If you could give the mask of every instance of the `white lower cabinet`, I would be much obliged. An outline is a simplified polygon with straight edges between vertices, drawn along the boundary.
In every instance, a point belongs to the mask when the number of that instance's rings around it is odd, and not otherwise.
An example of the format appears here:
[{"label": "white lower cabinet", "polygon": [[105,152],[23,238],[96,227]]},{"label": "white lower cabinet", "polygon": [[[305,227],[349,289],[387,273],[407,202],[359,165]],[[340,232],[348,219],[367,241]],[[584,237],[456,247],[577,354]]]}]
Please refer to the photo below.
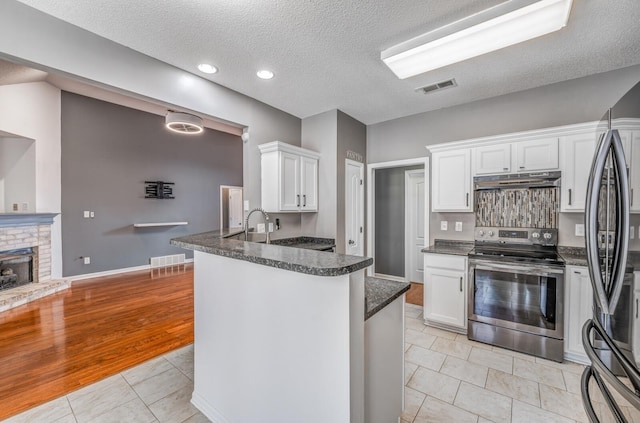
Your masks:
[{"label": "white lower cabinet", "polygon": [[467,327],[467,256],[462,256],[426,253],[424,271],[424,313],[425,323],[436,326],[441,326],[461,332],[465,332]]},{"label": "white lower cabinet", "polygon": [[588,363],[588,359],[582,345],[582,328],[585,322],[593,317],[593,292],[589,274],[587,267],[577,266],[566,266],[565,275],[565,310],[564,314],[565,318],[565,335],[564,333],[565,358],[577,362]]}]

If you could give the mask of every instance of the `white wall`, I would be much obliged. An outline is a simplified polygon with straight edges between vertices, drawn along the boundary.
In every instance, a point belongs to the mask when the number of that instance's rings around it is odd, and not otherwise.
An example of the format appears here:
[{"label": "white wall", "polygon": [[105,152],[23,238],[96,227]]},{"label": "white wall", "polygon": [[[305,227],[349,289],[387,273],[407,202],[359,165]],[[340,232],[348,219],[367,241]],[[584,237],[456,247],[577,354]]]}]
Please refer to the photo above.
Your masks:
[{"label": "white wall", "polygon": [[[2,137],[0,140],[0,179],[3,185],[3,197],[0,203],[0,212],[13,212],[12,204],[18,204],[18,212],[35,212],[36,198],[36,172],[35,159],[36,149],[34,140],[23,138],[14,138]],[[24,208],[25,203],[28,207]]]},{"label": "white wall", "polygon": [[[23,137],[35,140],[35,212],[45,212],[60,213],[61,209],[61,97],[60,90],[45,82],[35,82],[31,83],[0,86],[0,130]],[[52,229],[52,278],[59,278],[62,274],[61,225],[59,215],[55,220]],[[5,192],[9,187],[5,186]]]}]

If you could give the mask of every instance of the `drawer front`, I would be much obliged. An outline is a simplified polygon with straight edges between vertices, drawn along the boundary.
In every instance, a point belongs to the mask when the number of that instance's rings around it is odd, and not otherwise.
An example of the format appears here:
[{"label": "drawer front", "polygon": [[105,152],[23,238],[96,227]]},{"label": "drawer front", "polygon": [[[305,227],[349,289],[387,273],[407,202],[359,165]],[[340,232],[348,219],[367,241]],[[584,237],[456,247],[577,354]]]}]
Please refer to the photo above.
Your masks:
[{"label": "drawer front", "polygon": [[427,253],[425,256],[425,267],[437,268],[466,271],[467,269],[467,257],[463,256],[450,255],[444,254],[432,254]]}]

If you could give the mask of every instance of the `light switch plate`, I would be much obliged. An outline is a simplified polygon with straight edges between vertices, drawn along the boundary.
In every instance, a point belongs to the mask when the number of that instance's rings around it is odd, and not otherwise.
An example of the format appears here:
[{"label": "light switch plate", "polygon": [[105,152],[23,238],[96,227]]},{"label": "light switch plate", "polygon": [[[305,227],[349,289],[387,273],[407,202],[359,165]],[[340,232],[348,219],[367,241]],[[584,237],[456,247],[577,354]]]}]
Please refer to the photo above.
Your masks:
[{"label": "light switch plate", "polygon": [[83,217],[86,218],[90,218],[90,211],[83,211]]},{"label": "light switch plate", "polygon": [[448,230],[448,222],[446,221],[441,221],[440,224],[440,228],[443,232],[444,231]]},{"label": "light switch plate", "polygon": [[585,235],[585,229],[584,224],[575,224],[575,236],[580,237],[584,237]]},{"label": "light switch plate", "polygon": [[258,223],[257,226],[257,232],[260,233],[264,233],[265,231],[265,224],[263,223]]},{"label": "light switch plate", "polygon": [[268,227],[268,232],[273,232],[274,230],[274,226],[272,222],[269,222]]},{"label": "light switch plate", "polygon": [[244,211],[249,211],[250,209],[249,200],[245,200],[244,203]]},{"label": "light switch plate", "polygon": [[462,222],[455,222],[455,231],[460,232],[462,231]]}]

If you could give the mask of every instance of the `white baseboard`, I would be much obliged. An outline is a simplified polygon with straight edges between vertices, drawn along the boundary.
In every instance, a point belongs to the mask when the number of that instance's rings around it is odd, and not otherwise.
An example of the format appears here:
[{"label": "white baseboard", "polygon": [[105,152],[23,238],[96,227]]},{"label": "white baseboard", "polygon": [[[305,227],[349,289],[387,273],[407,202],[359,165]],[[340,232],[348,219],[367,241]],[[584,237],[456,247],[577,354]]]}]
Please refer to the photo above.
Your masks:
[{"label": "white baseboard", "polygon": [[194,391],[192,395],[191,403],[206,417],[213,422],[220,423],[229,423],[231,422],[220,413],[200,395],[195,391]]},{"label": "white baseboard", "polygon": [[403,277],[396,276],[383,274],[379,273],[375,273],[374,276],[375,277],[383,279],[385,279],[398,282],[407,282],[407,280]]},{"label": "white baseboard", "polygon": [[[132,272],[144,270],[150,270],[152,269],[150,265],[143,265],[137,266],[117,269],[99,272],[70,276],[63,278],[68,280],[72,283],[76,281],[93,278],[107,276],[115,275]],[[184,264],[193,262],[193,258],[189,259],[186,259]],[[160,268],[154,268],[155,271]]]}]

